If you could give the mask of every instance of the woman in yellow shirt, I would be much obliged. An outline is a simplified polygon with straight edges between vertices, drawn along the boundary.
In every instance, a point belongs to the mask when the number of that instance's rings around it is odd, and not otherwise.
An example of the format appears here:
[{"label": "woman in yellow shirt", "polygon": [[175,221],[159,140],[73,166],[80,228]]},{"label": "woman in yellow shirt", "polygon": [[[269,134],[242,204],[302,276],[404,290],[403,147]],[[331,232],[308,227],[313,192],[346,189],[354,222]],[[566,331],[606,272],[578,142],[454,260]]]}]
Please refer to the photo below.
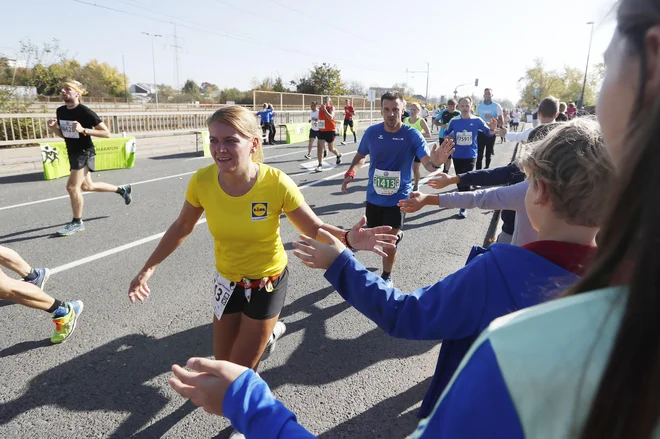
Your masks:
[{"label": "woman in yellow shirt", "polygon": [[[243,107],[231,106],[220,109],[208,121],[213,165],[198,170],[191,178],[180,215],[167,231],[154,251],[129,287],[129,300],[143,302],[150,294],[148,282],[156,267],[180,246],[193,229],[204,212],[214,241],[216,268],[213,296],[213,329],[214,351],[216,360],[227,360],[251,368],[256,368],[272,335],[285,300],[288,279],[287,258],[280,236],[280,217],[283,212],[302,234],[315,237],[321,227],[358,249],[373,251],[380,255],[385,255],[379,247],[394,247],[386,227],[363,229],[364,219],[348,232],[323,223],[308,206],[296,184],[283,172],[262,163],[261,132],[253,114]],[[284,325],[280,323],[276,336],[283,333]]]}]

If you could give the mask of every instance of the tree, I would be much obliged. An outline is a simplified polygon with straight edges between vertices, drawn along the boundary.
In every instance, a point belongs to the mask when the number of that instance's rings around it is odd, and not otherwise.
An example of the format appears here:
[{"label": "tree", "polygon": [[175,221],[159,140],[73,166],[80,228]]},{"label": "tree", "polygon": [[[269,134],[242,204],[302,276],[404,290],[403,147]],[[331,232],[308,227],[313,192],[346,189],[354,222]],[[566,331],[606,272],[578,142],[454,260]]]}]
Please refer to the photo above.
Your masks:
[{"label": "tree", "polygon": [[398,93],[403,94],[404,97],[412,97],[412,96],[414,92],[413,88],[411,87],[406,83],[396,83],[390,88],[395,91],[400,92]]},{"label": "tree", "polygon": [[[583,85],[584,75],[580,68],[566,67],[560,72],[546,70],[541,59],[536,59],[532,68],[528,69],[523,77],[519,79],[519,86],[521,90],[521,105],[532,108],[536,105],[544,98],[548,96],[553,96],[565,102],[576,102],[580,99]],[[588,76],[585,90],[584,103],[586,106],[595,104],[598,87],[598,76],[601,72],[595,72],[592,69],[592,73]],[[534,90],[537,90],[537,95],[534,94]]]},{"label": "tree", "polygon": [[297,92],[304,93],[330,95],[337,95],[346,93],[341,78],[341,72],[336,66],[325,63],[319,65],[315,64],[308,74],[295,81],[290,82],[296,89]]},{"label": "tree", "polygon": [[204,96],[205,100],[210,100],[218,98],[220,94],[220,90],[218,86],[212,83],[206,82],[201,83],[201,91]]},{"label": "tree", "polygon": [[201,88],[191,79],[187,79],[182,89],[182,93],[188,96],[192,100],[199,101],[201,98]]},{"label": "tree", "polygon": [[272,90],[276,92],[288,92],[289,90],[285,86],[281,77],[282,76],[278,76],[275,80],[273,84]]},{"label": "tree", "polygon": [[345,84],[345,90],[347,94],[358,96],[363,96],[367,95],[366,87],[361,82],[355,81],[351,81]]}]

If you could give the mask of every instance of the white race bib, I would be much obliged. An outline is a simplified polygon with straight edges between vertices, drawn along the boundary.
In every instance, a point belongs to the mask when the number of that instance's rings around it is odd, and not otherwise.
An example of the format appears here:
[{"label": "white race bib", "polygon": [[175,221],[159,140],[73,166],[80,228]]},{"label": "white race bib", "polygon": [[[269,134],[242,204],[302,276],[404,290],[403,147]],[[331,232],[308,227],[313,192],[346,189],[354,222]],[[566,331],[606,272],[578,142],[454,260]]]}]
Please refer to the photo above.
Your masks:
[{"label": "white race bib", "polygon": [[320,120],[318,121],[317,122],[318,129],[325,129],[325,120]]},{"label": "white race bib", "polygon": [[73,128],[73,121],[64,120],[60,120],[60,129],[62,133],[65,138],[80,138],[80,134]]},{"label": "white race bib", "polygon": [[220,320],[228,302],[237,284],[226,279],[218,273],[216,273],[213,289],[213,307],[214,313],[217,319]]},{"label": "white race bib", "polygon": [[459,146],[471,146],[473,145],[473,141],[472,132],[466,131],[461,131],[463,132],[458,132],[456,136],[456,144]]},{"label": "white race bib", "polygon": [[386,171],[375,169],[373,179],[373,185],[375,190],[378,195],[389,196],[396,194],[400,187],[400,171]]}]

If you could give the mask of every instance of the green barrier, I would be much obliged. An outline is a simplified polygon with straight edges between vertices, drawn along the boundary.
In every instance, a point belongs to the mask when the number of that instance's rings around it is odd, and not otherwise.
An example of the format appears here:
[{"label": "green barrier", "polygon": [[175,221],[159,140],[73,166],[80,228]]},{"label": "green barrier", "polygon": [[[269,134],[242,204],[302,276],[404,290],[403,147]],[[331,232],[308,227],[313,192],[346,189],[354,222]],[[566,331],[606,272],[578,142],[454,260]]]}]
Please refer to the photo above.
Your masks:
[{"label": "green barrier", "polygon": [[209,131],[202,131],[201,135],[203,147],[203,156],[205,157],[209,157],[211,156],[210,149],[210,136]]},{"label": "green barrier", "polygon": [[[311,128],[311,123],[298,123],[296,124],[285,124],[286,128],[286,144],[302,142],[309,140],[309,132]],[[336,126],[336,132],[343,135],[343,121],[337,121]],[[354,119],[353,124],[354,124],[353,128],[357,133],[358,127],[358,121]]]},{"label": "green barrier", "polygon": [[[127,137],[124,138],[94,139],[95,151],[96,151],[95,164],[95,171],[124,168],[132,168],[134,165],[136,144],[135,137]],[[44,143],[40,144],[44,171],[44,180],[50,180],[70,175],[70,166],[65,141],[52,143]]]}]

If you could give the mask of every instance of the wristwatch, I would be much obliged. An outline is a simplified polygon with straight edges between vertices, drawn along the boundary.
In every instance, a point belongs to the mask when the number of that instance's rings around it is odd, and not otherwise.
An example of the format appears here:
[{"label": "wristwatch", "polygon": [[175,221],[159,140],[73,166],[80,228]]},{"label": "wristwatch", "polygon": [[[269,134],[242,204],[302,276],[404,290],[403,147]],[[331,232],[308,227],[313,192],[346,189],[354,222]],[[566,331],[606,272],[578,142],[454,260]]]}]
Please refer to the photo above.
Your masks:
[{"label": "wristwatch", "polygon": [[91,131],[91,129],[85,128],[84,131],[85,134],[89,135]]}]

